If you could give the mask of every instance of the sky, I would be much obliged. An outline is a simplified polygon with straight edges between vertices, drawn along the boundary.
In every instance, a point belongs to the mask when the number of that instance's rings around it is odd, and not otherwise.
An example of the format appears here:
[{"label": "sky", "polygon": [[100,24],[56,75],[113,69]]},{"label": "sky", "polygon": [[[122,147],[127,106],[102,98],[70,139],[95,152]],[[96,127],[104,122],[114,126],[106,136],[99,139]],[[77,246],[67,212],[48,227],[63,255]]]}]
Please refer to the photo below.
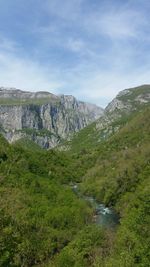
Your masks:
[{"label": "sky", "polygon": [[23,90],[38,91],[48,91],[55,94],[69,94],[73,95],[78,99],[105,107],[116,95],[120,91],[127,88],[150,83],[150,0],[41,0],[0,0],[0,86],[18,88]]}]

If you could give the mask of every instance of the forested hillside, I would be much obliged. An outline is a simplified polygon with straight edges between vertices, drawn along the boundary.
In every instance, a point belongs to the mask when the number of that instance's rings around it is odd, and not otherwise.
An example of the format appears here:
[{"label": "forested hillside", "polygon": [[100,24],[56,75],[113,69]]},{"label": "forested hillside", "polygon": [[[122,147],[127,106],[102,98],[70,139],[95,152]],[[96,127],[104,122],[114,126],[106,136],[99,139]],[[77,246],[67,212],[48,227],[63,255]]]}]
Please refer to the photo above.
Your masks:
[{"label": "forested hillside", "polygon": [[[149,266],[150,256],[149,258],[150,226],[150,212],[149,214],[150,201],[150,123],[149,119],[150,115],[150,109],[147,108],[138,112],[133,116],[131,116],[128,122],[121,128],[119,132],[111,136],[108,140],[103,142],[92,152],[90,147],[89,154],[93,153],[93,157],[95,164],[93,160],[93,167],[88,170],[84,176],[80,185],[80,189],[83,195],[87,195],[94,196],[100,203],[104,203],[109,206],[114,207],[120,216],[120,222],[116,232],[105,230],[101,231],[100,227],[93,232],[85,229],[84,238],[82,234],[78,236],[61,252],[56,261],[56,266],[76,266],[117,267],[131,267],[136,266],[145,267]],[[88,149],[85,154],[81,152],[82,160],[84,163],[84,156],[88,156]]]},{"label": "forested hillside", "polygon": [[150,36],[150,0],[0,0],[0,267],[150,267]]},{"label": "forested hillside", "polygon": [[[13,145],[8,144],[4,138],[0,136],[0,266],[24,266],[75,267],[119,267],[145,267],[149,266],[150,218],[149,213],[150,179],[150,108],[146,107],[128,118],[118,132],[112,135],[92,149],[88,147],[77,151],[62,152],[53,150],[47,151],[41,149],[33,143],[25,140],[19,142]],[[101,203],[114,208],[121,218],[117,229],[109,229],[93,223],[94,210],[82,195],[93,196]],[[78,182],[80,195],[73,193],[72,186]]]},{"label": "forested hillside", "polygon": [[53,151],[48,152],[35,150],[35,152],[22,147],[20,145],[10,146],[1,136],[0,143],[0,213],[0,266],[32,266],[37,265],[46,261],[52,257],[71,241],[79,230],[90,220],[91,215],[91,211],[84,201],[77,198],[67,184],[70,180],[74,178],[75,174],[71,167],[69,169],[69,164],[71,165],[71,161],[63,154],[57,154]]},{"label": "forested hillside", "polygon": [[150,215],[149,211],[150,205],[150,119],[150,109],[148,108],[138,114],[115,135],[105,142],[98,148],[99,154],[97,161],[93,168],[88,171],[83,180],[82,189],[84,193],[94,195],[102,202],[114,206],[121,216],[115,243],[113,249],[112,256],[106,262],[106,266],[149,266],[150,257],[149,259],[150,227]]}]

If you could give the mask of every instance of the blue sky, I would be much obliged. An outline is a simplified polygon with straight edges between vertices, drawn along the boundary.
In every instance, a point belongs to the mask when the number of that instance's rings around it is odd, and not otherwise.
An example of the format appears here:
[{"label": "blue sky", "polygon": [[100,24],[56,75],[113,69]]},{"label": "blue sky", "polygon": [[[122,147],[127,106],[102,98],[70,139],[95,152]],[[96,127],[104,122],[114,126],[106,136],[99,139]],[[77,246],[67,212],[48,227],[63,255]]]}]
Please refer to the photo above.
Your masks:
[{"label": "blue sky", "polygon": [[144,0],[53,0],[0,0],[0,86],[16,87],[21,89],[34,91],[43,90],[49,91],[56,94],[71,94],[79,99],[105,106],[120,90],[142,84],[150,83],[150,0]]}]

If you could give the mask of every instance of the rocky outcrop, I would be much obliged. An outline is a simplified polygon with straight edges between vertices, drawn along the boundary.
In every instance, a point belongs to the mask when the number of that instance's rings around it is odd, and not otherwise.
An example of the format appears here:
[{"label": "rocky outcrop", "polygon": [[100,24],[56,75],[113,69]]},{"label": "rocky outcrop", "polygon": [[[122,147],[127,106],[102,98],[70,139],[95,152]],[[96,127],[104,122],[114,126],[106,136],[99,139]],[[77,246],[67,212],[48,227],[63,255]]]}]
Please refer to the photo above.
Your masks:
[{"label": "rocky outcrop", "polygon": [[60,141],[60,140],[68,138],[72,134],[78,131],[86,126],[98,118],[103,114],[103,109],[94,105],[78,101],[72,96],[66,96],[64,95],[58,96],[45,92],[39,92],[35,93],[31,92],[26,92],[16,89],[9,88],[11,89],[0,87],[0,127],[1,131],[10,143],[15,141],[21,138],[28,137],[34,141],[42,147],[47,148],[51,148],[56,146]]},{"label": "rocky outcrop", "polygon": [[126,89],[120,92],[108,105],[105,109],[103,115],[88,127],[82,130],[78,133],[73,136],[72,139],[61,144],[56,149],[63,150],[69,150],[77,152],[78,151],[85,151],[94,147],[97,147],[99,143],[111,136],[126,124],[130,121],[131,117],[134,116],[137,111],[140,112],[150,104],[150,85],[146,85],[130,89]]},{"label": "rocky outcrop", "polygon": [[125,113],[129,113],[133,111],[138,109],[141,106],[146,103],[149,103],[150,101],[150,85],[145,85],[141,86],[129,89],[126,89],[118,93],[118,94],[108,105],[105,110],[105,113],[115,113],[119,111]]},{"label": "rocky outcrop", "polygon": [[55,95],[48,92],[40,91],[42,92],[33,92],[23,91],[19,89],[12,88],[0,87],[0,99],[4,99],[19,100],[37,99],[45,98],[54,99],[56,100],[60,98],[59,97]]},{"label": "rocky outcrop", "polygon": [[127,116],[139,109],[150,103],[150,85],[144,85],[130,89],[126,89],[118,93],[118,94],[108,105],[105,109],[104,112],[103,116],[97,120],[96,125],[96,129],[102,134],[99,134],[105,138],[119,129]]}]

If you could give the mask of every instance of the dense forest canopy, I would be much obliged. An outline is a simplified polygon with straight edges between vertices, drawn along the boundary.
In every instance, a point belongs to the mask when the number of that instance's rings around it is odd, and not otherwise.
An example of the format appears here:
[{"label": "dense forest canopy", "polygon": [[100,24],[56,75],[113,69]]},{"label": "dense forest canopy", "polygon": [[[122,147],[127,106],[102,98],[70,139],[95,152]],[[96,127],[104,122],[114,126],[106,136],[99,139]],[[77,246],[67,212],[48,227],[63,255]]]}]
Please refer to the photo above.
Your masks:
[{"label": "dense forest canopy", "polygon": [[[79,146],[67,152],[62,152],[55,150],[44,151],[30,141],[24,140],[11,145],[0,135],[0,266],[39,266],[68,267],[72,266],[79,267],[103,267],[132,267],[136,266],[143,267],[149,266],[150,220],[149,208],[150,184],[150,120],[150,109],[148,107],[141,111],[137,112],[124,123],[119,131],[108,138],[92,149],[89,145],[80,149]],[[94,210],[87,201],[73,192],[72,187],[74,183],[79,183],[80,195],[94,196],[99,201],[114,208],[120,217],[120,223],[115,231],[92,223]]]}]

